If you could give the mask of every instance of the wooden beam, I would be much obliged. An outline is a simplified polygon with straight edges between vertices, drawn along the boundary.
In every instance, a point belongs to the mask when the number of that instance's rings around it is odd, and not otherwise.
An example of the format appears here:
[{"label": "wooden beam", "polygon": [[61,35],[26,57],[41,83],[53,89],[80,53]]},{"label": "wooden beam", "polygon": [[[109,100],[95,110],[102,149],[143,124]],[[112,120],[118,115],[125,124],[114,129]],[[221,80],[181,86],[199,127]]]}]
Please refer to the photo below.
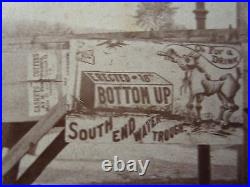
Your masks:
[{"label": "wooden beam", "polygon": [[39,156],[19,178],[16,183],[17,184],[32,184],[39,176],[47,166],[68,144],[68,143],[64,141],[65,130],[63,129],[59,134],[53,141]]},{"label": "wooden beam", "polygon": [[37,144],[40,139],[57,123],[60,119],[64,117],[67,111],[66,100],[66,96],[65,96],[43,117],[36,124],[29,132],[25,135],[21,139],[7,154],[4,158],[2,162],[2,175],[4,176],[27,152],[30,149],[31,145]]}]

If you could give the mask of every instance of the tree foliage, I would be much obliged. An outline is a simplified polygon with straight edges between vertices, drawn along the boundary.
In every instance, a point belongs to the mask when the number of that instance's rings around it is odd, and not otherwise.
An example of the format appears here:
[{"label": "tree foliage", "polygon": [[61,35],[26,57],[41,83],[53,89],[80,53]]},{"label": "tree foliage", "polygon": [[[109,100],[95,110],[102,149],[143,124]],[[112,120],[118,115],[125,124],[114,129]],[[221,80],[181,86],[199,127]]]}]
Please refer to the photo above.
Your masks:
[{"label": "tree foliage", "polygon": [[171,30],[175,28],[175,26],[173,16],[178,8],[174,7],[173,7],[171,2],[165,2],[163,3],[155,2],[153,3],[139,3],[137,9],[137,13],[135,17],[137,21],[136,20],[136,24],[140,26],[146,30]]}]

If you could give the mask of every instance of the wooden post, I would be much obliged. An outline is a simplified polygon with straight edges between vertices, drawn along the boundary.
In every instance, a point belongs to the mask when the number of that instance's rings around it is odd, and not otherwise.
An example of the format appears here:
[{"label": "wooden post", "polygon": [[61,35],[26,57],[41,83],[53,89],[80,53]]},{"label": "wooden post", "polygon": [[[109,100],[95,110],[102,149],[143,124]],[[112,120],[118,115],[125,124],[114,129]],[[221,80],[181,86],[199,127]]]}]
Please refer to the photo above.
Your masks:
[{"label": "wooden post", "polygon": [[210,146],[208,145],[198,145],[198,178],[199,184],[210,184],[211,175],[210,160]]},{"label": "wooden post", "polygon": [[[16,142],[16,136],[17,136],[15,132],[14,131],[14,126],[10,123],[8,124],[4,124],[3,129],[2,127],[3,135],[2,133],[3,139],[3,145],[9,149],[11,149]],[[19,167],[19,163],[21,162],[17,162],[13,167],[11,170],[9,170],[3,178],[3,184],[14,184],[16,181],[18,175]]]},{"label": "wooden post", "polygon": [[68,144],[64,140],[65,130],[62,130],[60,133],[53,141],[39,156],[20,177],[17,181],[16,184],[32,184],[39,176],[42,172],[47,166]]},{"label": "wooden post", "polygon": [[237,29],[239,32],[240,39],[241,43],[241,50],[244,61],[243,62],[244,64],[243,69],[244,67],[243,80],[243,100],[244,112],[243,117],[244,121],[243,126],[243,145],[241,149],[242,150],[238,150],[238,157],[240,156],[238,163],[239,165],[238,167],[240,171],[238,171],[240,176],[238,176],[240,180],[239,182],[243,184],[247,184],[248,178],[247,170],[248,162],[248,85],[248,34],[248,2],[237,2]]},{"label": "wooden post", "polygon": [[243,171],[242,164],[243,148],[242,144],[241,146],[240,144],[237,148],[237,177],[239,184],[243,184],[244,182],[244,173],[241,171]]},{"label": "wooden post", "polygon": [[19,166],[20,162],[18,162],[10,169],[12,170],[9,170],[3,178],[3,184],[14,184],[16,183],[19,170]]},{"label": "wooden post", "polygon": [[42,119],[38,121],[34,127],[26,134],[21,139],[7,154],[3,159],[2,164],[2,175],[5,176],[9,170],[11,170],[20,160],[28,151],[32,145],[37,144],[40,139],[57,123],[60,119],[64,117],[67,111],[66,102],[66,97],[64,97],[60,100],[59,100],[58,104],[53,107]]},{"label": "wooden post", "polygon": [[[35,122],[27,122],[23,123],[3,123],[2,126],[2,137],[3,143],[2,141],[3,147],[10,149],[34,126]],[[14,166],[3,178],[3,184],[13,184],[16,182],[19,170],[19,162],[17,162]]]}]

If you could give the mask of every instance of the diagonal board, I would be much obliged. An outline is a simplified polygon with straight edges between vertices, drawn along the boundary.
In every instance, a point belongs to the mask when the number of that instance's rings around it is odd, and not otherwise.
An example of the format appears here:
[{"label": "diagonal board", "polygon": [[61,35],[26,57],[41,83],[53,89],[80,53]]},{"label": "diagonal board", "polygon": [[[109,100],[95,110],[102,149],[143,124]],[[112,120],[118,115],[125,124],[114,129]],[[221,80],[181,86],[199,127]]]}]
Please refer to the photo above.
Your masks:
[{"label": "diagonal board", "polygon": [[15,184],[32,184],[40,175],[43,171],[54,158],[69,144],[64,140],[65,131],[63,128],[62,130],[56,138],[50,144],[38,157],[26,170],[20,177],[16,182]]},{"label": "diagonal board", "polygon": [[56,123],[57,122],[66,114],[67,110],[66,101],[66,97],[62,97],[59,101],[45,116],[41,118],[31,130],[27,132],[27,133],[7,154],[4,158],[2,164],[2,176],[4,176],[28,151],[31,145],[36,144]]}]

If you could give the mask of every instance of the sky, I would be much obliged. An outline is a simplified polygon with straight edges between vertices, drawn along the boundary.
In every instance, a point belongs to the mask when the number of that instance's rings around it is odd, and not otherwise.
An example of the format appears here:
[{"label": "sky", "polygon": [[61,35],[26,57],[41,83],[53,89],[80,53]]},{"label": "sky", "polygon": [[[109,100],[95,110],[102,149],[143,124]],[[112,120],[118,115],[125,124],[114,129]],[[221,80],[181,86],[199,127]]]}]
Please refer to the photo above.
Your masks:
[{"label": "sky", "polygon": [[[25,20],[34,20],[45,21],[52,23],[60,22],[65,23],[71,27],[77,32],[81,32],[85,29],[93,28],[97,30],[120,31],[132,31],[143,30],[136,23],[134,17],[138,3],[76,3],[47,3],[37,2],[35,3],[20,2],[16,3],[3,3],[2,8],[3,22],[13,22]],[[235,3],[225,2],[206,3],[206,7],[209,12],[207,16],[207,28],[228,28],[230,23],[234,28],[236,24],[236,7]],[[195,3],[191,2],[177,2],[172,5],[179,8],[174,17],[176,24],[185,26],[188,29],[195,29],[195,21],[193,11],[195,7]]]}]

